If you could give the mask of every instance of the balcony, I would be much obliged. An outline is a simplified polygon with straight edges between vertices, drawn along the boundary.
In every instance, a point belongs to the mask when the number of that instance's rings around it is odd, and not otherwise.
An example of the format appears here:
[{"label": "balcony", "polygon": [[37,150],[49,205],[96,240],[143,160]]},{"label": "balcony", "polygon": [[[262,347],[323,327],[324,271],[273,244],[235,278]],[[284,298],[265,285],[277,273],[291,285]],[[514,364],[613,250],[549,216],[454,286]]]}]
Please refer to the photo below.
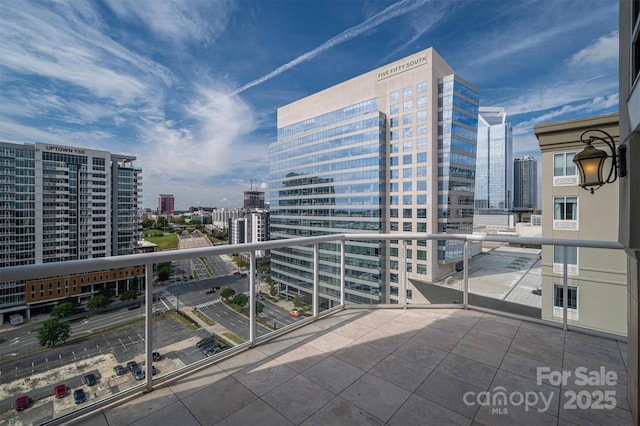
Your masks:
[{"label": "balcony", "polygon": [[[198,336],[180,330],[183,341],[169,342],[154,322],[153,301],[154,285],[147,286],[142,339],[120,342],[125,348],[119,362],[132,357],[144,366],[146,378],[130,385],[113,374],[107,351],[74,362],[99,371],[101,380],[86,405],[67,404],[67,410],[55,410],[60,401],[53,401],[54,415],[40,416],[36,423],[58,424],[73,420],[75,424],[254,424],[259,418],[261,424],[519,424],[632,424],[626,397],[627,379],[627,349],[626,338],[578,327],[570,321],[568,304],[564,302],[562,322],[552,322],[472,305],[468,255],[464,262],[461,304],[408,304],[404,297],[398,305],[352,305],[345,302],[343,249],[339,304],[331,309],[321,310],[318,243],[332,241],[341,243],[353,239],[455,239],[463,241],[467,255],[470,241],[476,239],[594,247],[618,251],[618,243],[524,238],[413,234],[351,234],[246,244],[241,249],[254,257],[256,251],[298,245],[314,246],[314,288],[308,316],[265,334],[253,309],[245,323],[247,340],[213,356],[186,363]],[[23,267],[2,268],[0,281],[94,271],[146,264],[147,282],[153,283],[152,264],[230,254],[239,247],[215,247]],[[176,309],[192,312],[185,295],[177,293],[164,299]],[[251,268],[248,278],[249,307],[256,301],[255,271]],[[23,414],[2,413],[0,420],[21,420]],[[218,332],[221,322],[211,325],[199,324],[209,332]],[[151,354],[158,348],[167,358],[154,362]],[[159,374],[153,377],[151,365],[158,364]],[[32,410],[52,406],[36,402]],[[32,379],[44,379],[45,375],[31,374]],[[165,287],[173,292],[181,286]]]}]

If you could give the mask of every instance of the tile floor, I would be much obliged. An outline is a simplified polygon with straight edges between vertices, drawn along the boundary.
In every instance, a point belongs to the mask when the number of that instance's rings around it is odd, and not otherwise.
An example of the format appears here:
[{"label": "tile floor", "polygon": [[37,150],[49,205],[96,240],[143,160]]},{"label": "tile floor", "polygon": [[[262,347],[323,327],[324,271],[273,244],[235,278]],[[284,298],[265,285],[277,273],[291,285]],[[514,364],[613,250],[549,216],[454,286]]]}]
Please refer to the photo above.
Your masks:
[{"label": "tile floor", "polygon": [[[166,385],[126,403],[106,408],[71,423],[86,426],[167,425],[189,426],[194,425],[443,425],[447,424],[502,425],[526,424],[575,425],[632,424],[626,400],[626,343],[618,342],[469,310],[451,309],[349,309],[338,312],[257,347]],[[571,375],[564,382],[545,379],[538,385],[537,380],[539,367],[546,367],[553,380],[556,372],[568,371]],[[607,383],[596,383],[596,370],[609,376]],[[591,382],[585,384],[581,373],[591,374]]]}]

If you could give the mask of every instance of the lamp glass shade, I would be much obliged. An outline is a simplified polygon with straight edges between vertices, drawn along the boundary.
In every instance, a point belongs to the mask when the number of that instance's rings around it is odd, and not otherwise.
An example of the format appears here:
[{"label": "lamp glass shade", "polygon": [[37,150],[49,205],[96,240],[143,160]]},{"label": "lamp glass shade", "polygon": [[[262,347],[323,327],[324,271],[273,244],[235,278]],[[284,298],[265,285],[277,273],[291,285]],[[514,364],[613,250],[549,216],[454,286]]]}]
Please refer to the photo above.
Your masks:
[{"label": "lamp glass shade", "polygon": [[579,170],[582,187],[595,186],[599,186],[604,183],[602,173],[605,160],[608,156],[606,152],[594,148],[589,144],[584,150],[574,156],[573,160]]}]

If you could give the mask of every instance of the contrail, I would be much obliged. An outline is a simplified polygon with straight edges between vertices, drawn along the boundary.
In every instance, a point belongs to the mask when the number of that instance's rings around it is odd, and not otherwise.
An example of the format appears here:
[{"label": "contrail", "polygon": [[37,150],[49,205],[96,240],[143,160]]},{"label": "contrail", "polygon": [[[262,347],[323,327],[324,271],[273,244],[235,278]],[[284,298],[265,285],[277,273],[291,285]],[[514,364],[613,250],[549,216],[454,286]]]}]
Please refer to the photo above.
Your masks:
[{"label": "contrail", "polygon": [[[364,33],[374,28],[379,25],[397,17],[405,14],[425,4],[429,0],[403,0],[390,6],[359,24],[346,30],[330,39],[314,49],[306,53],[279,67],[265,75],[242,86],[234,91],[229,93],[228,96],[234,96],[250,88],[269,80],[294,67],[311,59],[337,45],[343,43]],[[172,127],[207,109],[209,105],[206,105],[198,111],[191,113],[186,117],[173,123]]]},{"label": "contrail", "polygon": [[300,64],[310,60],[322,53],[337,45],[347,41],[368,31],[383,23],[413,10],[425,3],[424,1],[403,0],[390,6],[363,22],[353,27],[346,30],[325,42],[316,48],[279,67],[267,74],[257,79],[250,82],[230,93],[233,96],[264,82]]}]

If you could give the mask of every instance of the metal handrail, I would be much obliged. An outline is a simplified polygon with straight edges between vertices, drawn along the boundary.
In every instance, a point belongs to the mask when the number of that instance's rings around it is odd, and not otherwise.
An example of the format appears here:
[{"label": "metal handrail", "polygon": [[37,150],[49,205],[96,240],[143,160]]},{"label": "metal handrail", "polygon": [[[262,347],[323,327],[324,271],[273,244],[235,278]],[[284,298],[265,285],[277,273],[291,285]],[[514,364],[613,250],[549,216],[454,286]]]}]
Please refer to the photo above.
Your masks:
[{"label": "metal handrail", "polygon": [[0,268],[0,282],[34,279],[45,277],[67,275],[72,271],[76,273],[90,272],[189,259],[205,256],[212,256],[262,250],[268,250],[292,246],[309,245],[322,242],[336,242],[354,240],[446,240],[479,241],[514,243],[537,245],[571,246],[608,249],[620,249],[624,248],[619,242],[590,240],[561,239],[541,237],[520,237],[489,235],[411,233],[386,234],[364,233],[362,234],[334,234],[322,236],[294,238],[262,242],[167,251],[68,261],[29,265],[11,266]]}]

